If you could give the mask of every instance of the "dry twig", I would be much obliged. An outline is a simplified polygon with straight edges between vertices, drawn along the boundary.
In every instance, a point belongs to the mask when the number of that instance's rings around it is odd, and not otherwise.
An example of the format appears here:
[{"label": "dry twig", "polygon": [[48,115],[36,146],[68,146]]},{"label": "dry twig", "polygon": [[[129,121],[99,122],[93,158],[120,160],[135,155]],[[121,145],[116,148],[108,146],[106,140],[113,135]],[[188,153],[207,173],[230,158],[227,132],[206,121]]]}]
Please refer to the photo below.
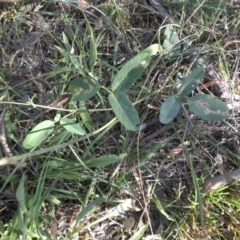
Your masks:
[{"label": "dry twig", "polygon": [[216,190],[228,184],[235,182],[239,182],[240,180],[240,168],[237,169],[231,172],[226,173],[226,174],[215,176],[216,177],[206,179],[203,186],[203,192],[211,192]]}]

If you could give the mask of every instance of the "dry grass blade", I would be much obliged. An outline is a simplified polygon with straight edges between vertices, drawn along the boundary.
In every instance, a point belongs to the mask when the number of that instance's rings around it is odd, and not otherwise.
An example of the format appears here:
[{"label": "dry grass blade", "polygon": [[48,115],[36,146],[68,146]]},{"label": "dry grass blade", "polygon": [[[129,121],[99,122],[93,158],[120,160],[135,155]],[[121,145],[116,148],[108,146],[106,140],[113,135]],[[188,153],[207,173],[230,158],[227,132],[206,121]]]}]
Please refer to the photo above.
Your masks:
[{"label": "dry grass blade", "polygon": [[6,113],[7,107],[5,106],[1,114],[0,119],[0,141],[2,145],[6,157],[10,157],[13,156],[13,155],[9,147],[6,139],[5,130],[4,118]]},{"label": "dry grass blade", "polygon": [[34,117],[33,121],[35,121],[43,115],[52,110],[52,108],[58,108],[64,105],[69,101],[70,97],[66,97],[60,100],[57,100],[47,106],[46,105],[46,110],[43,110],[45,111],[39,114],[35,117]]},{"label": "dry grass blade", "polygon": [[92,226],[97,224],[98,223],[105,221],[107,219],[109,219],[117,217],[122,215],[123,214],[127,214],[125,213],[129,211],[133,211],[137,212],[142,210],[140,208],[136,206],[136,200],[132,199],[126,199],[121,203],[115,207],[107,211],[103,216],[96,220],[88,224],[81,228],[81,231]]}]

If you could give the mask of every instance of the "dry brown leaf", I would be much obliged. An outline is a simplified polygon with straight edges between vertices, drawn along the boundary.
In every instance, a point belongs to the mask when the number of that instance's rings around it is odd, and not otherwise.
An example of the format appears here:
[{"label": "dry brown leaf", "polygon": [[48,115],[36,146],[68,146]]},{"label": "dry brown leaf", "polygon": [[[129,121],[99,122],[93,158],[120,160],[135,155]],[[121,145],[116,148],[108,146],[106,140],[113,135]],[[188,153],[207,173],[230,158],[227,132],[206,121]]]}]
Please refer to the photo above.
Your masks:
[{"label": "dry brown leaf", "polygon": [[176,147],[170,151],[170,157],[173,158],[177,156],[183,151],[183,147],[185,146],[189,146],[190,144],[190,142],[189,141],[185,141],[182,145],[182,143],[180,144]]},{"label": "dry brown leaf", "polygon": [[54,217],[51,222],[51,228],[50,233],[51,237],[55,237],[57,233],[58,228],[58,224],[56,219]]},{"label": "dry brown leaf", "polygon": [[123,223],[125,230],[131,230],[134,226],[136,221],[135,220],[133,217],[129,217],[131,218],[126,218],[123,222]]},{"label": "dry brown leaf", "polygon": [[84,10],[89,9],[90,5],[88,1],[84,0],[78,0],[78,4],[79,8],[84,9]]},{"label": "dry brown leaf", "polygon": [[89,240],[89,236],[90,237],[88,232],[86,232],[78,239],[85,240]]},{"label": "dry brown leaf", "polygon": [[213,80],[211,81],[206,83],[201,85],[202,86],[197,87],[197,90],[200,91],[202,90],[213,86],[219,84],[219,81],[217,80]]},{"label": "dry brown leaf", "polygon": [[155,111],[160,111],[160,107],[149,104],[146,106],[150,109],[157,110]]},{"label": "dry brown leaf", "polygon": [[137,141],[138,141],[142,140],[145,136],[144,132],[142,131],[140,131],[137,137]]},{"label": "dry brown leaf", "polygon": [[133,175],[137,184],[140,189],[143,187],[144,183],[142,180],[141,175],[139,171],[139,169],[135,168],[131,171],[133,171]]}]

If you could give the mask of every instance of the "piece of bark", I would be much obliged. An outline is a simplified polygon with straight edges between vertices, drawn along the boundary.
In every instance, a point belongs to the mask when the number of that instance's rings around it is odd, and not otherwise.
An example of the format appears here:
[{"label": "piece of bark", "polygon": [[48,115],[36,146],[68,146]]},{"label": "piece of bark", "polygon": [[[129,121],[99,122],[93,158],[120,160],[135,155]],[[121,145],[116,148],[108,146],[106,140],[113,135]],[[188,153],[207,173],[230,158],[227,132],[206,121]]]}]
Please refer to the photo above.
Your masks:
[{"label": "piece of bark", "polygon": [[230,172],[226,173],[226,174],[215,176],[216,177],[206,179],[203,185],[203,192],[205,193],[214,191],[228,184],[235,182],[239,182],[240,180],[240,168]]}]

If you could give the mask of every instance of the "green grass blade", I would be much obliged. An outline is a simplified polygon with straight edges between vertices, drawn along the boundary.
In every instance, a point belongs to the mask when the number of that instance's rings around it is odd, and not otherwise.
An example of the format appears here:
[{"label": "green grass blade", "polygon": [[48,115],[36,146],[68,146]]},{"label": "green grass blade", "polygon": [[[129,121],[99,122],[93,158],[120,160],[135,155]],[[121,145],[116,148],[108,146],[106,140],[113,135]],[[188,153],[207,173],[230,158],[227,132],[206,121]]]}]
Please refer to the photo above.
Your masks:
[{"label": "green grass blade", "polygon": [[200,220],[201,227],[204,227],[204,218],[203,205],[202,198],[198,182],[197,177],[195,170],[193,166],[193,164],[191,156],[186,148],[186,147],[183,143],[182,145],[184,149],[185,154],[188,160],[190,167],[192,178],[195,189],[195,200],[198,204],[199,208]]},{"label": "green grass blade", "polygon": [[90,61],[89,59],[90,71],[92,72],[97,59],[97,47],[94,36],[93,31],[90,24],[89,25],[89,21],[85,20],[87,21],[87,30],[90,36]]},{"label": "green grass blade", "polygon": [[146,225],[141,226],[139,230],[135,233],[134,234],[130,239],[131,240],[137,240],[142,239],[143,235],[147,229],[148,228],[148,224],[144,224]]}]

